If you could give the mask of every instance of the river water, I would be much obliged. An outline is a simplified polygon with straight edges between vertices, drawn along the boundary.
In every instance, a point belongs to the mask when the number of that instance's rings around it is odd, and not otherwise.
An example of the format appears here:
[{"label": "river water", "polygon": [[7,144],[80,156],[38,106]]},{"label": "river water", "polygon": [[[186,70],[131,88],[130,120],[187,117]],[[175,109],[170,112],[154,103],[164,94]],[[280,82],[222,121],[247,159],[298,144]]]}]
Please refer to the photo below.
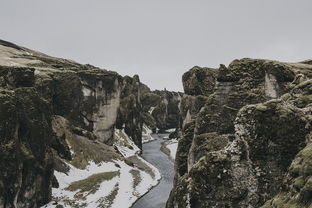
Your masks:
[{"label": "river water", "polygon": [[157,140],[147,143],[143,144],[143,152],[142,157],[147,161],[156,167],[160,172],[162,177],[158,185],[152,189],[145,195],[136,202],[131,208],[165,208],[166,202],[169,196],[171,190],[173,186],[174,170],[174,165],[167,155],[163,153],[160,149],[163,141],[162,136],[166,136],[159,134],[153,134],[152,136]]}]

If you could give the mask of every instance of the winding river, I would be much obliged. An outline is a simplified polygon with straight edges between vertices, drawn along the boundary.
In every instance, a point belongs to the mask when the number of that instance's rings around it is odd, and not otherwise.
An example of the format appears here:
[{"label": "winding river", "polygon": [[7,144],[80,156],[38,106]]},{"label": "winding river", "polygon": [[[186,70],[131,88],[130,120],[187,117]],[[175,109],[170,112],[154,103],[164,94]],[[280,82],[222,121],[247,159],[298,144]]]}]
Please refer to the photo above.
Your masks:
[{"label": "winding river", "polygon": [[171,190],[173,186],[174,170],[174,165],[167,155],[163,153],[160,149],[163,141],[164,141],[161,137],[165,135],[157,134],[152,135],[155,139],[154,141],[143,144],[143,152],[142,157],[147,161],[155,166],[160,172],[162,177],[158,185],[153,188],[133,205],[132,208],[165,208],[166,202],[169,196]]}]

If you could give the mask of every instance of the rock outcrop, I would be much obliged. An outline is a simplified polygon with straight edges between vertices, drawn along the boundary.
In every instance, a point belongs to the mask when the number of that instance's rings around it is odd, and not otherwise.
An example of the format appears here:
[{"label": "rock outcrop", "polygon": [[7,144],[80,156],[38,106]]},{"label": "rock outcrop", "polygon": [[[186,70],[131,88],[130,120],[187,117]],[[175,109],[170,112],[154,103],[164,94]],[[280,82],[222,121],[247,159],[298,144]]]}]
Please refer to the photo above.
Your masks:
[{"label": "rock outcrop", "polygon": [[[119,150],[113,147],[116,143],[116,129],[126,132],[124,137],[129,137],[141,149],[142,141],[143,114],[149,111],[144,112],[141,102],[141,90],[146,89],[137,76],[131,77],[123,77],[115,72],[105,70],[89,65],[83,65],[69,60],[51,57],[41,53],[0,40],[0,134],[1,138],[0,145],[1,164],[0,183],[0,207],[29,207],[33,208],[42,206],[51,200],[51,191],[52,185],[58,187],[57,182],[53,174],[55,169],[61,172],[68,171],[69,163],[79,169],[84,169],[90,161],[97,163],[108,161],[113,158],[123,160]],[[135,166],[136,162],[130,163]]]},{"label": "rock outcrop", "polygon": [[179,142],[175,165],[176,175],[173,189],[166,207],[230,207],[234,208],[255,207],[309,207],[311,203],[311,197],[310,174],[308,166],[310,162],[309,152],[311,136],[311,89],[310,82],[312,66],[305,63],[283,63],[275,61],[252,59],[235,60],[227,67],[221,65],[219,69],[215,69],[195,67],[183,75],[183,83],[186,93],[181,102],[181,114],[183,122],[181,122],[182,136]]},{"label": "rock outcrop", "polygon": [[51,112],[48,105],[39,95],[34,88],[25,86],[27,81],[23,84],[14,81],[9,84],[18,84],[20,87],[14,90],[4,89],[0,89],[0,114],[1,118],[0,125],[0,135],[1,139],[0,144],[1,167],[0,178],[0,207],[37,207],[46,203],[51,199],[51,183],[53,176],[53,161],[52,152],[50,148],[50,144],[54,137],[51,127]]},{"label": "rock outcrop", "polygon": [[148,91],[142,95],[142,104],[145,109],[143,110],[149,112],[150,116],[146,115],[146,122],[150,128],[154,130],[158,129],[160,133],[165,131],[165,130],[177,128],[179,127],[180,119],[181,119],[180,114],[180,104],[183,94],[183,93],[164,90],[160,91],[156,90],[152,92]]}]

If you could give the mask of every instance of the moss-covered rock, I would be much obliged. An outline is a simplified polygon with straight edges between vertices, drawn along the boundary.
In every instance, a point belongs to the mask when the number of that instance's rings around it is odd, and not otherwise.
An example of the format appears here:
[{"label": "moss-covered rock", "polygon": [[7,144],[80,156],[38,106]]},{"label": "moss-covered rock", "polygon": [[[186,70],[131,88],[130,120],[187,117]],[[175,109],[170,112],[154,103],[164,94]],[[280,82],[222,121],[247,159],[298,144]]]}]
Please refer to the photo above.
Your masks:
[{"label": "moss-covered rock", "polygon": [[[288,194],[291,187],[302,190],[301,194],[297,193],[298,199],[304,199],[304,204],[300,202],[302,207],[310,207],[309,196],[309,184],[306,177],[299,176],[293,179],[285,177],[290,174],[289,169],[299,151],[306,147],[307,137],[311,130],[311,88],[308,79],[311,66],[304,64],[292,64],[273,61],[252,59],[240,59],[232,62],[228,67],[221,65],[219,69],[215,71],[215,80],[214,89],[206,94],[201,91],[188,91],[189,89],[198,89],[204,86],[189,86],[193,79],[192,70],[185,74],[183,78],[187,91],[191,95],[185,95],[181,103],[181,115],[185,124],[194,119],[192,136],[187,139],[187,149],[178,149],[175,166],[179,168],[184,167],[181,173],[177,172],[173,189],[166,207],[185,207],[186,203],[190,207],[260,207],[268,200],[276,196],[280,205],[271,201],[267,202],[272,207],[287,207],[293,204],[292,198]],[[182,135],[188,133],[187,128],[182,128]],[[184,143],[186,137],[182,136],[179,145]],[[202,102],[195,102],[204,95]],[[298,78],[299,74],[303,74],[304,78]],[[198,84],[203,82],[192,82]],[[271,99],[281,97],[281,99]]]},{"label": "moss-covered rock", "polygon": [[24,67],[10,67],[0,66],[0,78],[1,76],[0,82],[0,86],[6,88],[13,89],[17,87],[30,87],[33,85],[35,78],[34,73],[35,69],[34,68]]},{"label": "moss-covered rock", "polygon": [[0,197],[1,207],[34,207],[43,205],[49,201],[51,197],[51,183],[53,175],[53,161],[51,152],[49,148],[50,140],[53,136],[50,123],[51,121],[49,116],[51,115],[50,107],[44,102],[36,92],[34,88],[19,88],[13,91],[1,90],[0,101],[0,114],[2,118],[0,124],[0,133],[1,137],[0,148],[0,152],[2,161],[0,164],[1,168],[0,179]]},{"label": "moss-covered rock", "polygon": [[287,207],[294,208],[310,208],[312,205],[312,149],[312,145],[310,142],[306,147],[297,154],[295,158],[292,162],[289,168],[289,174],[286,179],[287,179],[287,185],[288,185],[287,189],[273,197],[273,198],[267,201],[261,208],[270,208],[274,207],[281,208]]},{"label": "moss-covered rock", "polygon": [[216,81],[216,69],[208,68],[204,68],[196,66],[195,66],[183,75],[182,80],[185,93],[189,95],[208,95],[212,93],[213,93],[215,87]]},{"label": "moss-covered rock", "polygon": [[[146,85],[141,83],[138,76],[130,77],[123,77],[116,73],[89,65],[83,65],[70,60],[52,57],[0,40],[1,48],[11,61],[0,66],[0,134],[1,138],[0,145],[0,155],[2,160],[0,178],[0,207],[15,207],[36,208],[50,201],[52,184],[57,187],[57,182],[53,176],[53,169],[66,173],[69,168],[64,161],[82,169],[92,160],[96,163],[121,159],[121,157],[112,146],[114,142],[114,132],[116,127],[124,129],[127,135],[140,147],[142,142],[142,130],[143,120],[149,109],[144,108],[141,102],[142,94],[151,92]],[[12,63],[17,66],[12,67]]]},{"label": "moss-covered rock", "polygon": [[175,162],[175,168],[176,172],[179,176],[183,176],[186,173],[188,169],[187,162],[189,151],[191,147],[192,141],[194,135],[195,121],[190,121],[192,122],[187,123],[184,128],[182,137],[179,140],[179,142],[177,150],[177,154]]},{"label": "moss-covered rock", "polygon": [[178,128],[180,120],[180,112],[179,105],[181,101],[182,93],[177,92],[173,92],[164,90],[165,91],[155,91],[153,92],[159,96],[160,96],[160,101],[155,107],[152,113],[152,115],[155,119],[157,128],[161,131],[168,129],[177,128]]}]

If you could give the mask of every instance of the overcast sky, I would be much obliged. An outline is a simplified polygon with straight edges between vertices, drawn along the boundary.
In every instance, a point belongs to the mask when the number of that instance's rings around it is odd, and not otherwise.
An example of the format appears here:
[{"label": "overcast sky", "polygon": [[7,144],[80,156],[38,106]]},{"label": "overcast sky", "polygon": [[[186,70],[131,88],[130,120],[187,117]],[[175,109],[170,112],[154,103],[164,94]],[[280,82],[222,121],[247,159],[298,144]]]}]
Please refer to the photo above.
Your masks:
[{"label": "overcast sky", "polygon": [[233,59],[246,57],[271,59],[285,61],[294,62],[312,58],[312,0],[162,0],[1,0],[0,7],[0,39],[8,40],[23,46],[43,52],[49,55],[71,59],[81,63],[87,63],[107,69],[116,71],[123,75],[130,75],[139,74],[141,80],[153,89],[182,90],[181,75],[195,65],[213,67],[218,67],[220,63],[229,64]]}]

